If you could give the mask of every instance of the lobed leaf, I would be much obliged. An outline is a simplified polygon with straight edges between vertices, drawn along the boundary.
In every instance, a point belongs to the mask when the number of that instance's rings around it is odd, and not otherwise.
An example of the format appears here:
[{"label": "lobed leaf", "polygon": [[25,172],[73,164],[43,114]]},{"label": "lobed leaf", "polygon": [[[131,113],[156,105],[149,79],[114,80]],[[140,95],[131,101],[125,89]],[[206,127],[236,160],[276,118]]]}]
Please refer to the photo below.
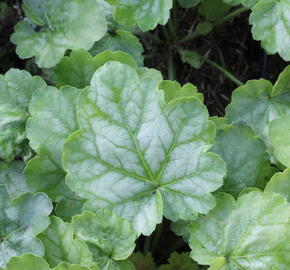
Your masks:
[{"label": "lobed leaf", "polygon": [[39,90],[47,85],[39,76],[32,77],[28,72],[15,69],[10,69],[4,76],[0,74],[0,158],[6,160],[13,160],[15,156],[22,152],[22,147],[26,140],[25,127],[26,121],[29,116],[28,110],[28,106],[32,95],[35,90]]},{"label": "lobed leaf", "polygon": [[0,258],[0,267],[5,267],[8,260],[12,257],[24,254],[25,253],[30,253],[41,256],[44,254],[44,248],[40,241],[36,236],[45,230],[49,224],[49,220],[48,216],[52,210],[52,205],[50,200],[45,194],[41,193],[34,194],[30,193],[25,193],[13,200],[9,197],[6,186],[0,185],[0,237],[1,241]]},{"label": "lobed leaf", "polygon": [[36,64],[40,67],[49,68],[55,66],[64,55],[67,49],[75,50],[80,49],[90,50],[94,43],[105,35],[107,28],[107,22],[100,6],[95,0],[68,0],[64,1],[52,0],[45,1],[39,0],[24,0],[24,8],[26,18],[15,26],[15,32],[11,37],[11,41],[17,45],[16,52],[20,58],[25,59],[35,57]]},{"label": "lobed leaf", "polygon": [[191,257],[201,265],[212,265],[211,269],[227,269],[231,270],[242,269],[252,269],[250,270],[275,268],[282,269],[287,269],[289,262],[289,222],[290,206],[286,200],[280,195],[270,192],[263,193],[258,190],[253,190],[241,195],[236,202],[231,195],[225,194],[221,194],[217,196],[217,207],[204,217],[200,216],[197,221],[193,221],[190,229],[191,233],[190,247],[192,248]]},{"label": "lobed leaf", "polygon": [[222,179],[225,173],[225,164],[219,157],[212,153],[206,153],[215,136],[215,128],[212,122],[208,121],[208,113],[204,105],[197,98],[179,98],[167,105],[164,99],[162,91],[158,90],[159,80],[155,80],[152,76],[139,75],[135,70],[128,66],[117,62],[109,62],[97,70],[92,79],[92,86],[83,92],[78,103],[78,117],[80,130],[72,135],[65,143],[63,153],[64,167],[68,173],[66,181],[69,187],[80,196],[87,199],[86,209],[110,208],[114,210],[118,216],[128,219],[139,234],[149,235],[154,229],[157,223],[161,222],[163,214],[168,218],[174,221],[180,219],[190,220],[195,212],[206,213],[215,206],[215,198],[210,194],[222,185]]}]

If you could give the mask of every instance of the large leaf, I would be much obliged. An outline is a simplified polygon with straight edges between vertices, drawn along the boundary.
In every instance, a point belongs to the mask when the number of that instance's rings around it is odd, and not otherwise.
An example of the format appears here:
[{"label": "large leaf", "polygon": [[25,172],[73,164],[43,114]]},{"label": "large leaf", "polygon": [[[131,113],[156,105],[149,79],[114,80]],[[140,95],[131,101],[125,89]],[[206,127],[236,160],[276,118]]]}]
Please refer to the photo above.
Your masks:
[{"label": "large leaf", "polygon": [[24,253],[32,253],[41,256],[45,253],[42,244],[36,237],[39,234],[44,231],[49,224],[49,220],[48,216],[52,210],[52,204],[48,197],[42,193],[35,194],[29,193],[25,193],[19,197],[13,200],[9,196],[5,185],[0,185],[0,237],[1,241],[0,258],[0,267],[5,267],[8,260],[12,257],[20,255]]},{"label": "large leaf", "polygon": [[22,194],[23,193],[30,191],[30,189],[27,184],[25,179],[24,176],[23,172],[25,165],[22,161],[15,161],[10,164],[4,165],[0,170],[0,183],[1,185],[5,185],[7,186],[7,190],[11,198],[15,198]]},{"label": "large leaf", "polygon": [[210,150],[220,155],[227,164],[227,172],[222,189],[224,191],[236,195],[240,193],[245,187],[255,187],[264,188],[266,183],[265,175],[260,173],[270,169],[270,162],[266,147],[261,138],[256,136],[253,130],[249,126],[236,123],[224,130],[220,130],[217,134],[217,137],[212,149]]},{"label": "large leaf", "polygon": [[215,136],[215,128],[212,122],[208,121],[208,113],[204,105],[196,98],[181,98],[167,105],[164,99],[162,91],[158,90],[159,80],[155,82],[154,77],[138,76],[137,72],[129,66],[115,62],[110,62],[97,70],[92,79],[92,87],[84,91],[79,99],[78,118],[81,130],[73,134],[65,143],[63,153],[64,166],[68,173],[66,181],[69,187],[79,195],[89,200],[86,205],[87,209],[111,208],[120,216],[130,220],[137,232],[147,235],[153,231],[157,223],[161,222],[163,214],[171,220],[184,219],[191,219],[193,211],[203,213],[207,213],[215,204],[215,200],[211,193],[222,185],[222,179],[225,173],[225,164],[217,155],[207,152]]},{"label": "large leaf", "polygon": [[94,213],[85,211],[84,213],[73,217],[72,222],[74,231],[78,238],[89,243],[93,250],[95,258],[94,260],[101,269],[122,269],[122,267],[118,267],[119,261],[121,265],[124,264],[124,260],[128,258],[132,253],[135,247],[135,243],[136,235],[129,223],[122,219],[117,217],[111,212],[107,210],[101,210]]},{"label": "large leaf", "polygon": [[28,72],[15,69],[10,69],[4,76],[0,74],[0,158],[6,160],[11,160],[23,150],[20,147],[26,139],[25,128],[26,121],[29,115],[28,112],[28,106],[33,92],[40,89],[46,85],[44,81],[39,77],[32,77]]},{"label": "large leaf", "polygon": [[173,252],[170,256],[168,260],[168,264],[160,266],[158,269],[161,270],[196,270],[200,269],[196,263],[190,258],[189,253],[181,253]]},{"label": "large leaf", "polygon": [[[21,256],[12,258],[9,262],[6,270],[51,270],[48,264],[45,260],[39,257],[30,254],[26,254]],[[78,265],[65,263],[61,263],[61,264],[54,268],[52,270],[89,270],[89,268]]]},{"label": "large leaf", "polygon": [[158,24],[164,25],[168,21],[170,14],[170,10],[172,7],[172,0],[138,0],[134,1],[120,0],[105,0],[115,6],[114,16],[115,20],[119,22],[129,26],[138,25],[143,32],[154,29]]},{"label": "large leaf", "polygon": [[269,141],[269,126],[270,122],[284,114],[290,114],[290,85],[289,81],[290,69],[289,65],[280,75],[274,86],[269,82],[263,79],[248,81],[245,85],[240,87],[233,92],[231,104],[226,109],[226,116],[230,122],[239,121],[243,121],[253,128],[257,135],[262,136],[270,152],[273,152],[272,147]]},{"label": "large leaf", "polygon": [[253,26],[252,31],[254,39],[260,41],[262,46],[269,54],[273,54],[278,52],[282,58],[286,61],[290,61],[290,54],[289,50],[290,42],[290,18],[289,14],[290,6],[290,0],[282,0],[278,1],[274,0],[270,0],[266,1],[261,1],[254,6],[250,18],[250,22]]},{"label": "large leaf", "polygon": [[127,31],[122,30],[118,29],[120,30],[114,30],[114,32],[110,33],[110,32],[105,35],[101,40],[95,43],[93,47],[90,51],[93,55],[95,55],[102,52],[107,50],[114,51],[122,51],[127,53],[131,55],[139,66],[143,66],[143,57],[142,55],[143,51],[143,47],[138,38],[133,34]]},{"label": "large leaf", "polygon": [[274,153],[276,157],[281,163],[287,167],[290,167],[290,117],[289,115],[285,115],[275,120],[270,123],[269,132],[270,141],[273,146],[274,150]]},{"label": "large leaf", "polygon": [[60,218],[53,216],[51,218],[51,222],[49,226],[39,237],[43,244],[45,249],[45,255],[44,257],[51,267],[55,267],[62,262],[68,262],[74,264],[79,264],[85,266],[92,266],[92,255],[87,245],[82,240],[78,240],[74,239],[73,233],[73,229],[71,224],[63,222]]},{"label": "large leaf", "polygon": [[136,269],[137,270],[156,270],[156,266],[153,258],[151,253],[144,254],[140,252],[135,252],[137,253],[133,253],[130,257],[130,260],[134,265]]},{"label": "large leaf", "polygon": [[243,269],[249,269],[253,270],[264,269],[287,269],[290,262],[289,250],[290,230],[289,218],[290,212],[290,206],[286,200],[280,195],[270,192],[263,192],[256,190],[244,194],[235,201],[229,194],[220,194],[217,198],[217,207],[204,217],[201,217],[191,225],[191,236],[190,245],[192,249],[191,255],[199,264],[208,265],[212,265],[212,269],[226,269],[230,270]]},{"label": "large leaf", "polygon": [[95,0],[67,0],[65,1],[51,0],[44,1],[40,0],[24,0],[24,10],[27,18],[16,25],[15,32],[11,37],[12,42],[17,45],[16,51],[19,57],[23,59],[34,57],[39,67],[49,68],[55,66],[64,55],[67,49],[75,50],[80,49],[88,50],[93,46],[94,42],[102,38],[106,32],[107,28],[106,19],[99,6]]},{"label": "large leaf", "polygon": [[128,54],[120,51],[115,52],[109,51],[105,51],[93,57],[91,54],[83,50],[73,51],[69,56],[65,56],[56,67],[56,83],[58,87],[69,85],[80,89],[85,87],[89,85],[93,74],[96,70],[107,62],[112,61],[118,61],[129,65],[135,68],[137,67],[135,62],[132,57]]}]

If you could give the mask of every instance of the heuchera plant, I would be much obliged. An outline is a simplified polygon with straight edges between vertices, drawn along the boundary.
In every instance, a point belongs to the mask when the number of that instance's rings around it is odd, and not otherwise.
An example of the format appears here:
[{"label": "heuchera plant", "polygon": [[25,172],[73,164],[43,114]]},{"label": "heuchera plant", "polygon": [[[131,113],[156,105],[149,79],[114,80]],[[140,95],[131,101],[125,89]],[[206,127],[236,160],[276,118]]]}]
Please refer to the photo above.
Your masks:
[{"label": "heuchera plant", "polygon": [[[290,269],[290,67],[286,67],[274,84],[266,79],[253,80],[243,83],[226,69],[198,52],[184,48],[183,44],[214,31],[215,27],[230,20],[244,12],[248,12],[253,36],[269,54],[277,53],[286,61],[290,61],[290,0],[90,0],[23,0],[21,9],[25,16],[15,27],[11,40],[16,46],[16,52],[21,59],[33,58],[43,79],[24,70],[10,69],[0,79],[0,270],[9,270],[239,270]],[[144,67],[142,41],[147,40],[161,45],[162,41],[153,31],[160,23],[167,45],[177,28],[176,7],[195,9],[204,19],[186,36],[175,36],[174,44],[182,62],[197,70],[206,61],[238,86],[226,110],[225,117],[209,116],[202,94],[190,82],[182,86],[175,80],[174,60],[169,49],[168,73],[165,80],[160,71]],[[180,243],[162,242],[169,229],[177,235]],[[156,250],[170,248],[165,258],[154,257]]]}]

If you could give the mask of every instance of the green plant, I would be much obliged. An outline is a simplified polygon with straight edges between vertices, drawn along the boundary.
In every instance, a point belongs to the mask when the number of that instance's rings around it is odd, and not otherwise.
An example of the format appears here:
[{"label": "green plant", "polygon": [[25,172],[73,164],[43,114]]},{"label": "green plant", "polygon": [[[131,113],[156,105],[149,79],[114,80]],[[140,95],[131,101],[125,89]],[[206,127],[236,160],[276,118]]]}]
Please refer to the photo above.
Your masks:
[{"label": "green plant", "polygon": [[[275,84],[265,79],[243,81],[227,69],[223,56],[220,64],[210,59],[210,48],[188,48],[186,44],[214,32],[216,28],[247,12],[254,39],[258,40],[269,55],[277,53],[286,61],[290,60],[290,4],[289,0],[137,0],[133,1],[121,0],[24,0],[18,11],[24,16],[15,27],[11,40],[16,46],[16,52],[21,59],[34,58],[25,63],[32,73],[18,69],[9,69],[0,79],[0,270],[159,270],[290,269],[290,229],[289,225],[290,201],[290,67],[286,67],[280,74]],[[238,87],[233,94],[224,116],[210,116],[202,95],[192,83],[178,84],[177,60],[191,69],[201,69],[203,65],[209,65]],[[166,75],[155,69],[144,67],[144,60],[157,57],[147,49],[144,55],[143,43],[166,48]],[[185,34],[181,32],[177,11],[195,11],[199,17]],[[9,7],[1,3],[0,18]]]}]

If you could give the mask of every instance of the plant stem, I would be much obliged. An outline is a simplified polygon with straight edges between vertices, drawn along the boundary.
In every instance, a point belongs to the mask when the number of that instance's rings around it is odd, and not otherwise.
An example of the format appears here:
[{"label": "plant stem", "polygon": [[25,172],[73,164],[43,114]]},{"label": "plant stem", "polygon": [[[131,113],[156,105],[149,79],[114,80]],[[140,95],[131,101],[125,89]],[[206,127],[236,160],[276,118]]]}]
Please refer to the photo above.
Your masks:
[{"label": "plant stem", "polygon": [[[244,7],[237,9],[230,13],[223,18],[215,22],[212,26],[214,27],[219,25],[225,22],[230,20],[235,17],[248,10],[249,9]],[[202,34],[197,31],[194,31],[194,32],[180,39],[178,43],[181,44],[186,42],[191,41],[200,36]]]},{"label": "plant stem", "polygon": [[242,82],[231,73],[225,68],[223,67],[211,60],[206,57],[199,55],[202,60],[218,70],[222,73],[229,79],[234,82],[237,86],[242,86],[243,84]]},{"label": "plant stem", "polygon": [[150,248],[151,241],[150,237],[146,237],[145,240],[144,247],[143,248],[143,252],[145,255],[149,252]]}]

